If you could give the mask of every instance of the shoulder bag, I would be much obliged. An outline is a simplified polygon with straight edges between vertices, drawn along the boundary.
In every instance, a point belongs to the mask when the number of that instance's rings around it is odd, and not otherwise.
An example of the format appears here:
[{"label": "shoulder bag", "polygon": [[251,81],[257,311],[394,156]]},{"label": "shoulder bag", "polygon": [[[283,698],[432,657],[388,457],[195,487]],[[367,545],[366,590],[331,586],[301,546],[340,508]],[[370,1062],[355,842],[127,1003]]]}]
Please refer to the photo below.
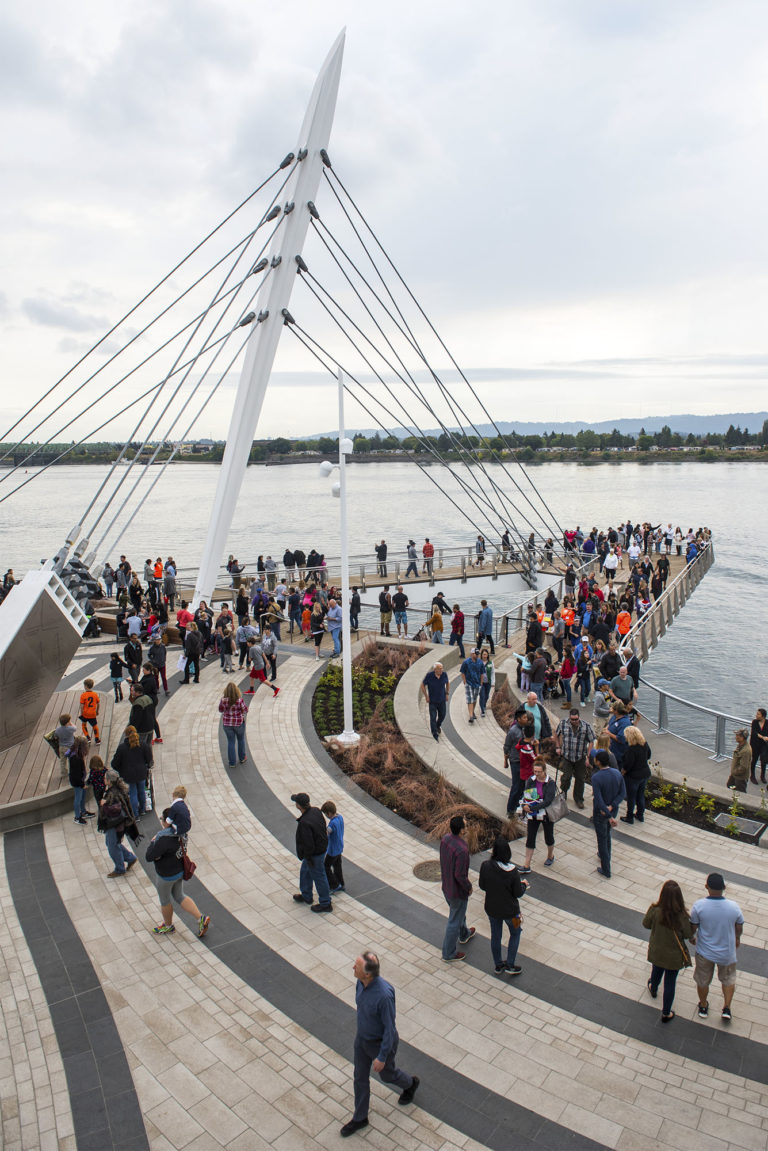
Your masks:
[{"label": "shoulder bag", "polygon": [[682,955],[683,961],[683,968],[687,968],[693,965],[687,946],[681,941],[676,931],[672,928],[674,936]]}]

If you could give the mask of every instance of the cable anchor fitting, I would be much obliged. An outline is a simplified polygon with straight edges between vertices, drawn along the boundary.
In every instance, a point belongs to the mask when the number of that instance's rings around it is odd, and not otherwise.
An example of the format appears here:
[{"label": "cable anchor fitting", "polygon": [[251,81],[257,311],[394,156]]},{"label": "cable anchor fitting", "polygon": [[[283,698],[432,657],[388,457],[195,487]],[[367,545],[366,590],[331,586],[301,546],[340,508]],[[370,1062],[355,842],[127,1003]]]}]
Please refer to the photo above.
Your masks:
[{"label": "cable anchor fitting", "polygon": [[301,255],[296,255],[295,260],[296,263],[300,272],[308,272],[308,267],[306,263]]},{"label": "cable anchor fitting", "polygon": [[287,167],[294,161],[295,157],[294,152],[289,152],[280,164],[278,169],[281,170]]},{"label": "cable anchor fitting", "polygon": [[329,168],[333,168],[331,162],[327,152],[325,149],[320,149],[320,156],[324,165]]},{"label": "cable anchor fitting", "polygon": [[265,257],[259,260],[252,270],[252,274],[257,274],[264,270],[268,267],[269,260]]},{"label": "cable anchor fitting", "polygon": [[237,327],[242,327],[250,325],[256,318],[256,312],[251,311],[238,323]]},{"label": "cable anchor fitting", "polygon": [[272,257],[271,265],[272,269],[277,268],[282,261],[282,255],[276,255]]},{"label": "cable anchor fitting", "polygon": [[259,312],[259,313],[256,319],[256,323],[261,323],[265,321],[269,316],[269,310],[263,310]]},{"label": "cable anchor fitting", "polygon": [[267,215],[265,218],[265,222],[269,222],[275,219],[281,212],[281,208],[276,204]]},{"label": "cable anchor fitting", "polygon": [[283,209],[284,216],[290,214],[294,210],[295,204],[294,200],[286,203]]},{"label": "cable anchor fitting", "polygon": [[320,220],[320,216],[313,202],[308,200],[307,207],[309,212],[312,218]]},{"label": "cable anchor fitting", "polygon": [[291,324],[295,324],[295,321],[288,309],[285,308],[280,312],[284,319],[284,324],[288,325]]},{"label": "cable anchor fitting", "polygon": [[308,156],[308,150],[305,146],[304,148],[300,149],[298,153],[298,161],[302,161]]}]

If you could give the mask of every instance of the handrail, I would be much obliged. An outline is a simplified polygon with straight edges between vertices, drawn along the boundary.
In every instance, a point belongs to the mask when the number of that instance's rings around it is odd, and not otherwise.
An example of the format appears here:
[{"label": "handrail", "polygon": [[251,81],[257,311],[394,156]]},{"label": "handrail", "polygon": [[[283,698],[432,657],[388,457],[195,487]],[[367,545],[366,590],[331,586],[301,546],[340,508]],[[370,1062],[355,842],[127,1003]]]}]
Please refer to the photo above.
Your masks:
[{"label": "handrail", "polygon": [[695,703],[682,697],[677,696],[665,689],[661,688],[640,676],[640,682],[645,686],[663,695],[669,700],[682,705],[692,710],[737,723],[743,726],[749,727],[751,721],[747,720],[742,717],[733,715]]},{"label": "handrail", "polygon": [[[641,676],[639,681],[645,687],[658,694],[658,701],[656,725],[656,734],[671,734],[687,743],[714,753],[709,757],[718,763],[730,757],[726,747],[726,723],[750,730],[750,720],[698,704],[675,695],[653,684]],[[714,739],[709,743],[704,743],[672,730],[669,725],[668,704],[669,700],[697,714],[708,716],[714,719]]]},{"label": "handrail", "polygon": [[637,656],[636,639],[640,639],[640,652],[638,657],[643,661],[648,660],[649,650],[646,629],[650,627],[650,648],[655,647],[658,639],[666,633],[667,626],[671,624],[688,597],[714,562],[714,551],[711,539],[704,546],[692,563],[687,563],[680,573],[672,580],[659,597],[636,622],[622,639],[619,646],[619,651],[626,663],[628,651]]}]

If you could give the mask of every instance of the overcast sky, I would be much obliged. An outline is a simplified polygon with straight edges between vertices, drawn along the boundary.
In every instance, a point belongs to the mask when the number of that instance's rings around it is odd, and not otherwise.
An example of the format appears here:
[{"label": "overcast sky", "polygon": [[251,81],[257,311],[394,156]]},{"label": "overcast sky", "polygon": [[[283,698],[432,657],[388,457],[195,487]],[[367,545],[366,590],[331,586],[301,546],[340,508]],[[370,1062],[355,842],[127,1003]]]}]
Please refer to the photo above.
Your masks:
[{"label": "overcast sky", "polygon": [[[3,111],[0,285],[2,431],[293,148],[316,73],[342,26],[348,32],[331,150],[333,162],[493,415],[500,420],[593,420],[682,412],[756,411],[766,407],[768,272],[765,197],[768,172],[768,6],[758,0],[549,0],[466,3],[392,0],[385,4],[298,0],[285,7],[247,1],[41,0],[6,6],[0,19],[0,95]],[[335,426],[333,384],[295,342],[284,339],[257,435],[309,434]],[[201,435],[225,435],[235,390],[224,388],[195,429]],[[127,434],[124,421],[102,438]],[[295,290],[292,309],[299,319],[303,305]],[[351,412],[350,424],[371,422]]]}]

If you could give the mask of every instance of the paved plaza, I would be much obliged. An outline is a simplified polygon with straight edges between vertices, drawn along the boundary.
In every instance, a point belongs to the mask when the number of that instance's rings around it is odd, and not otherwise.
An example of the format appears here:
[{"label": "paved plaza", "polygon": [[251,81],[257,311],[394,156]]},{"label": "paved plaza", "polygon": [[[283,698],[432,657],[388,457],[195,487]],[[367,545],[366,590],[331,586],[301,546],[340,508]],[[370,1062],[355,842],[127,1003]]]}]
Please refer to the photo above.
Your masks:
[{"label": "paved plaza", "polygon": [[[399,1108],[396,1094],[374,1081],[370,1127],[352,1140],[375,1149],[579,1148],[727,1150],[768,1148],[768,1003],[765,992],[768,969],[768,854],[649,814],[644,824],[615,835],[612,880],[595,874],[595,833],[581,811],[556,825],[556,865],[542,875],[538,851],[524,910],[520,977],[511,983],[494,977],[482,897],[473,894],[469,920],[478,930],[464,964],[439,962],[446,910],[439,884],[415,878],[414,865],[436,857],[436,846],[350,784],[330,760],[312,729],[309,704],[318,668],[304,645],[279,657],[279,698],[260,688],[252,699],[248,722],[248,762],[229,770],[216,706],[225,680],[215,659],[204,665],[200,686],[176,687],[160,712],[164,743],[155,748],[155,790],[160,807],[178,782],[187,786],[193,818],[190,852],[199,869],[188,890],[213,923],[204,941],[178,915],[176,935],[156,939],[150,929],[160,920],[155,887],[143,866],[114,881],[102,835],[65,817],[6,835],[0,861],[0,909],[4,931],[0,950],[2,1146],[8,1151],[128,1148],[298,1151],[345,1146],[338,1129],[352,1114],[352,1044],[355,1030],[353,960],[365,946],[374,947],[397,994],[401,1065],[422,1079],[414,1106]],[[680,977],[672,1026],[661,1026],[659,1006],[649,999],[643,913],[667,877],[679,880],[689,904],[702,895],[704,877],[720,869],[746,920],[732,1024],[725,1030],[718,1011],[699,1021],[691,975]],[[455,691],[440,746],[430,739],[425,715],[410,687],[418,668],[398,688],[398,722],[427,761],[501,815],[509,786],[501,765],[502,733],[491,715],[469,727],[462,693]],[[291,900],[297,888],[292,791],[307,790],[315,805],[331,798],[345,817],[345,893],[334,898],[334,914],[317,916]],[[94,672],[103,692],[109,645],[101,640],[81,647],[63,686]],[[128,718],[126,702],[115,706],[114,731]],[[140,855],[157,823],[147,815]],[[523,862],[523,841],[512,843],[513,861]]]}]

